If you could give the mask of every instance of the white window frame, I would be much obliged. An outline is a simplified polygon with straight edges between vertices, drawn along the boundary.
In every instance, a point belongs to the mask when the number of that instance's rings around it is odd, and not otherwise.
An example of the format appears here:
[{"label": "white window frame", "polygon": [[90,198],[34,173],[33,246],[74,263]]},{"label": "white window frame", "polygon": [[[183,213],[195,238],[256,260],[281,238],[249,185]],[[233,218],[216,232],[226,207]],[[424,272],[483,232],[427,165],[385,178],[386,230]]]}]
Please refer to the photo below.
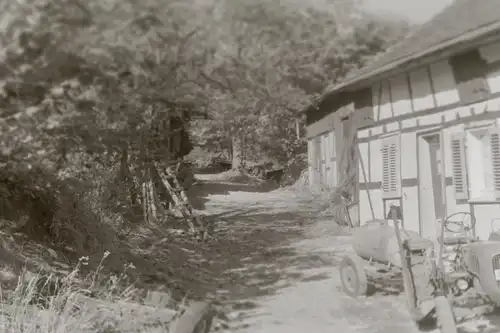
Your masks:
[{"label": "white window frame", "polygon": [[469,184],[468,182],[469,194],[469,199],[472,201],[489,201],[494,199],[494,185],[492,175],[491,146],[489,139],[489,131],[485,128],[480,129],[468,130],[466,133],[466,156]]},{"label": "white window frame", "polygon": [[[493,126],[478,127],[480,128],[467,129],[465,132],[465,153],[467,182],[468,196],[469,202],[489,202],[498,201],[500,197],[500,128]],[[482,139],[477,138],[482,135]]]}]

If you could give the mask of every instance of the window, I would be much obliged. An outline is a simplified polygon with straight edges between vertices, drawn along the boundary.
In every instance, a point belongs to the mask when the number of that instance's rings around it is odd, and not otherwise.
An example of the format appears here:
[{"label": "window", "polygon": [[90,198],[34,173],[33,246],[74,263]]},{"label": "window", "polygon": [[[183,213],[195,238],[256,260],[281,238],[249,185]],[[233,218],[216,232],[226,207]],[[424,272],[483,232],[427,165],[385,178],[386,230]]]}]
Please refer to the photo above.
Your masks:
[{"label": "window", "polygon": [[489,67],[482,57],[478,49],[474,49],[454,56],[450,59],[450,63],[453,68],[454,74],[456,80],[461,102],[468,104],[482,100],[488,97],[490,92],[485,77]]},{"label": "window", "polygon": [[474,201],[495,201],[500,199],[500,129],[496,127],[485,128],[470,130],[462,134],[454,134],[451,140],[453,183],[455,190],[455,199],[468,199]]},{"label": "window", "polygon": [[400,156],[400,140],[399,135],[382,140],[381,154],[382,160],[382,198],[396,198],[401,196]]},{"label": "window", "polygon": [[471,199],[481,199],[494,198],[494,192],[491,153],[491,146],[489,140],[489,132],[484,128],[483,130],[471,131],[467,133],[467,167],[469,171],[469,193]]}]

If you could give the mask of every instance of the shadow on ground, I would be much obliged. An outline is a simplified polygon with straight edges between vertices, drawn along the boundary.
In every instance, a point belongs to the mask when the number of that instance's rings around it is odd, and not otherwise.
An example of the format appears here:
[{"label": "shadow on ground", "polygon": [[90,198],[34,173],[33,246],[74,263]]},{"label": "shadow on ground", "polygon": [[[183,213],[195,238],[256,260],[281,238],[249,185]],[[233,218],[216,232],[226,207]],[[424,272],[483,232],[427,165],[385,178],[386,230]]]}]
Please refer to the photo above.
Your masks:
[{"label": "shadow on ground", "polygon": [[500,308],[494,306],[483,300],[480,305],[473,301],[468,304],[463,305],[454,309],[456,315],[458,320],[458,333],[496,333],[500,332]]},{"label": "shadow on ground", "polygon": [[228,195],[232,192],[264,193],[277,189],[279,187],[276,182],[268,181],[257,184],[249,184],[229,182],[207,181],[198,181],[191,186],[187,192],[188,197],[193,207],[198,210],[204,210],[208,201],[208,197],[211,195]]},{"label": "shadow on ground", "polygon": [[[292,245],[302,234],[308,220],[308,214],[299,212],[263,213],[261,209],[246,209],[223,215],[217,214],[217,238],[213,240],[203,248],[204,261],[200,262],[196,272],[183,270],[183,274],[187,274],[186,279],[181,278],[184,283],[183,289],[188,290],[200,297],[211,295],[221,302],[229,305],[234,309],[250,309],[257,306],[252,300],[264,296],[269,296],[284,288],[299,282],[315,281],[328,278],[328,274],[320,273],[314,273],[314,268],[325,267],[325,263],[319,254],[315,253],[305,254],[296,252]],[[203,284],[193,282],[189,285],[189,277],[197,274],[203,274],[199,278],[203,280]]]}]

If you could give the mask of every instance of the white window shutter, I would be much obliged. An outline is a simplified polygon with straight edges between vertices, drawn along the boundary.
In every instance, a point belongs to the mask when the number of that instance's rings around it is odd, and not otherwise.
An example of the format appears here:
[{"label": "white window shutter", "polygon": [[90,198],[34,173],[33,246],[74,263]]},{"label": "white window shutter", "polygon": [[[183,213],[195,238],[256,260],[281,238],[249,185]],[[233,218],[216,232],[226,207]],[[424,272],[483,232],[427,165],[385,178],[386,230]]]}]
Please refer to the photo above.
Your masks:
[{"label": "white window shutter", "polygon": [[382,178],[382,192],[384,198],[394,198],[401,197],[401,170],[400,137],[399,135],[385,139],[382,142],[381,154],[382,160],[382,169],[383,173]]},{"label": "white window shutter", "polygon": [[464,199],[468,199],[469,195],[468,190],[468,184],[466,167],[465,158],[465,133],[456,133],[451,135],[451,155],[453,183],[455,194],[455,199],[460,200]]},{"label": "white window shutter", "polygon": [[389,161],[389,146],[382,144],[381,152],[382,162],[382,168],[383,172],[382,179],[382,191],[384,195],[385,195],[390,192],[390,182]]},{"label": "white window shutter", "polygon": [[491,150],[492,171],[493,175],[493,187],[495,195],[495,198],[500,199],[500,128],[494,127],[489,129],[489,139]]},{"label": "white window shutter", "polygon": [[394,143],[390,146],[391,166],[391,174],[393,175],[392,182],[392,187],[393,193],[395,197],[401,197],[402,193],[401,188],[401,166],[400,143],[400,139],[399,135],[395,138]]}]

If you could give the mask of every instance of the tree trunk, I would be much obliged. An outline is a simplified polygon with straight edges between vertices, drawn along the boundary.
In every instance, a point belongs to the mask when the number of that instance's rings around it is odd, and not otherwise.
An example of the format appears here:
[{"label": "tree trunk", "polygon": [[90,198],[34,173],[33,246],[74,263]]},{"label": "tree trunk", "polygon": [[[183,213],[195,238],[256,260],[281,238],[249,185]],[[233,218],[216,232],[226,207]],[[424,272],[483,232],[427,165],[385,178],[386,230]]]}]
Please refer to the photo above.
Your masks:
[{"label": "tree trunk", "polygon": [[120,172],[119,179],[125,184],[130,196],[130,202],[131,206],[135,207],[138,202],[138,196],[139,196],[134,179],[133,175],[131,173],[129,165],[129,155],[126,148],[122,150],[120,168]]},{"label": "tree trunk", "polygon": [[243,161],[243,143],[240,136],[233,136],[232,141],[232,169],[239,169],[242,167]]},{"label": "tree trunk", "polygon": [[157,216],[157,212],[156,199],[154,189],[154,183],[152,180],[152,175],[148,167],[146,170],[143,170],[142,185],[142,195],[143,199],[142,203],[143,213],[143,218],[145,223],[150,223],[154,222]]},{"label": "tree trunk", "polygon": [[144,223],[148,224],[148,193],[146,185],[146,182],[142,182],[142,203],[143,215],[143,219]]},{"label": "tree trunk", "polygon": [[150,219],[156,220],[157,216],[156,198],[155,193],[154,184],[152,180],[151,179],[151,174],[149,178],[149,179],[146,184],[147,184],[148,194],[148,198],[150,203],[149,206],[149,215]]}]

